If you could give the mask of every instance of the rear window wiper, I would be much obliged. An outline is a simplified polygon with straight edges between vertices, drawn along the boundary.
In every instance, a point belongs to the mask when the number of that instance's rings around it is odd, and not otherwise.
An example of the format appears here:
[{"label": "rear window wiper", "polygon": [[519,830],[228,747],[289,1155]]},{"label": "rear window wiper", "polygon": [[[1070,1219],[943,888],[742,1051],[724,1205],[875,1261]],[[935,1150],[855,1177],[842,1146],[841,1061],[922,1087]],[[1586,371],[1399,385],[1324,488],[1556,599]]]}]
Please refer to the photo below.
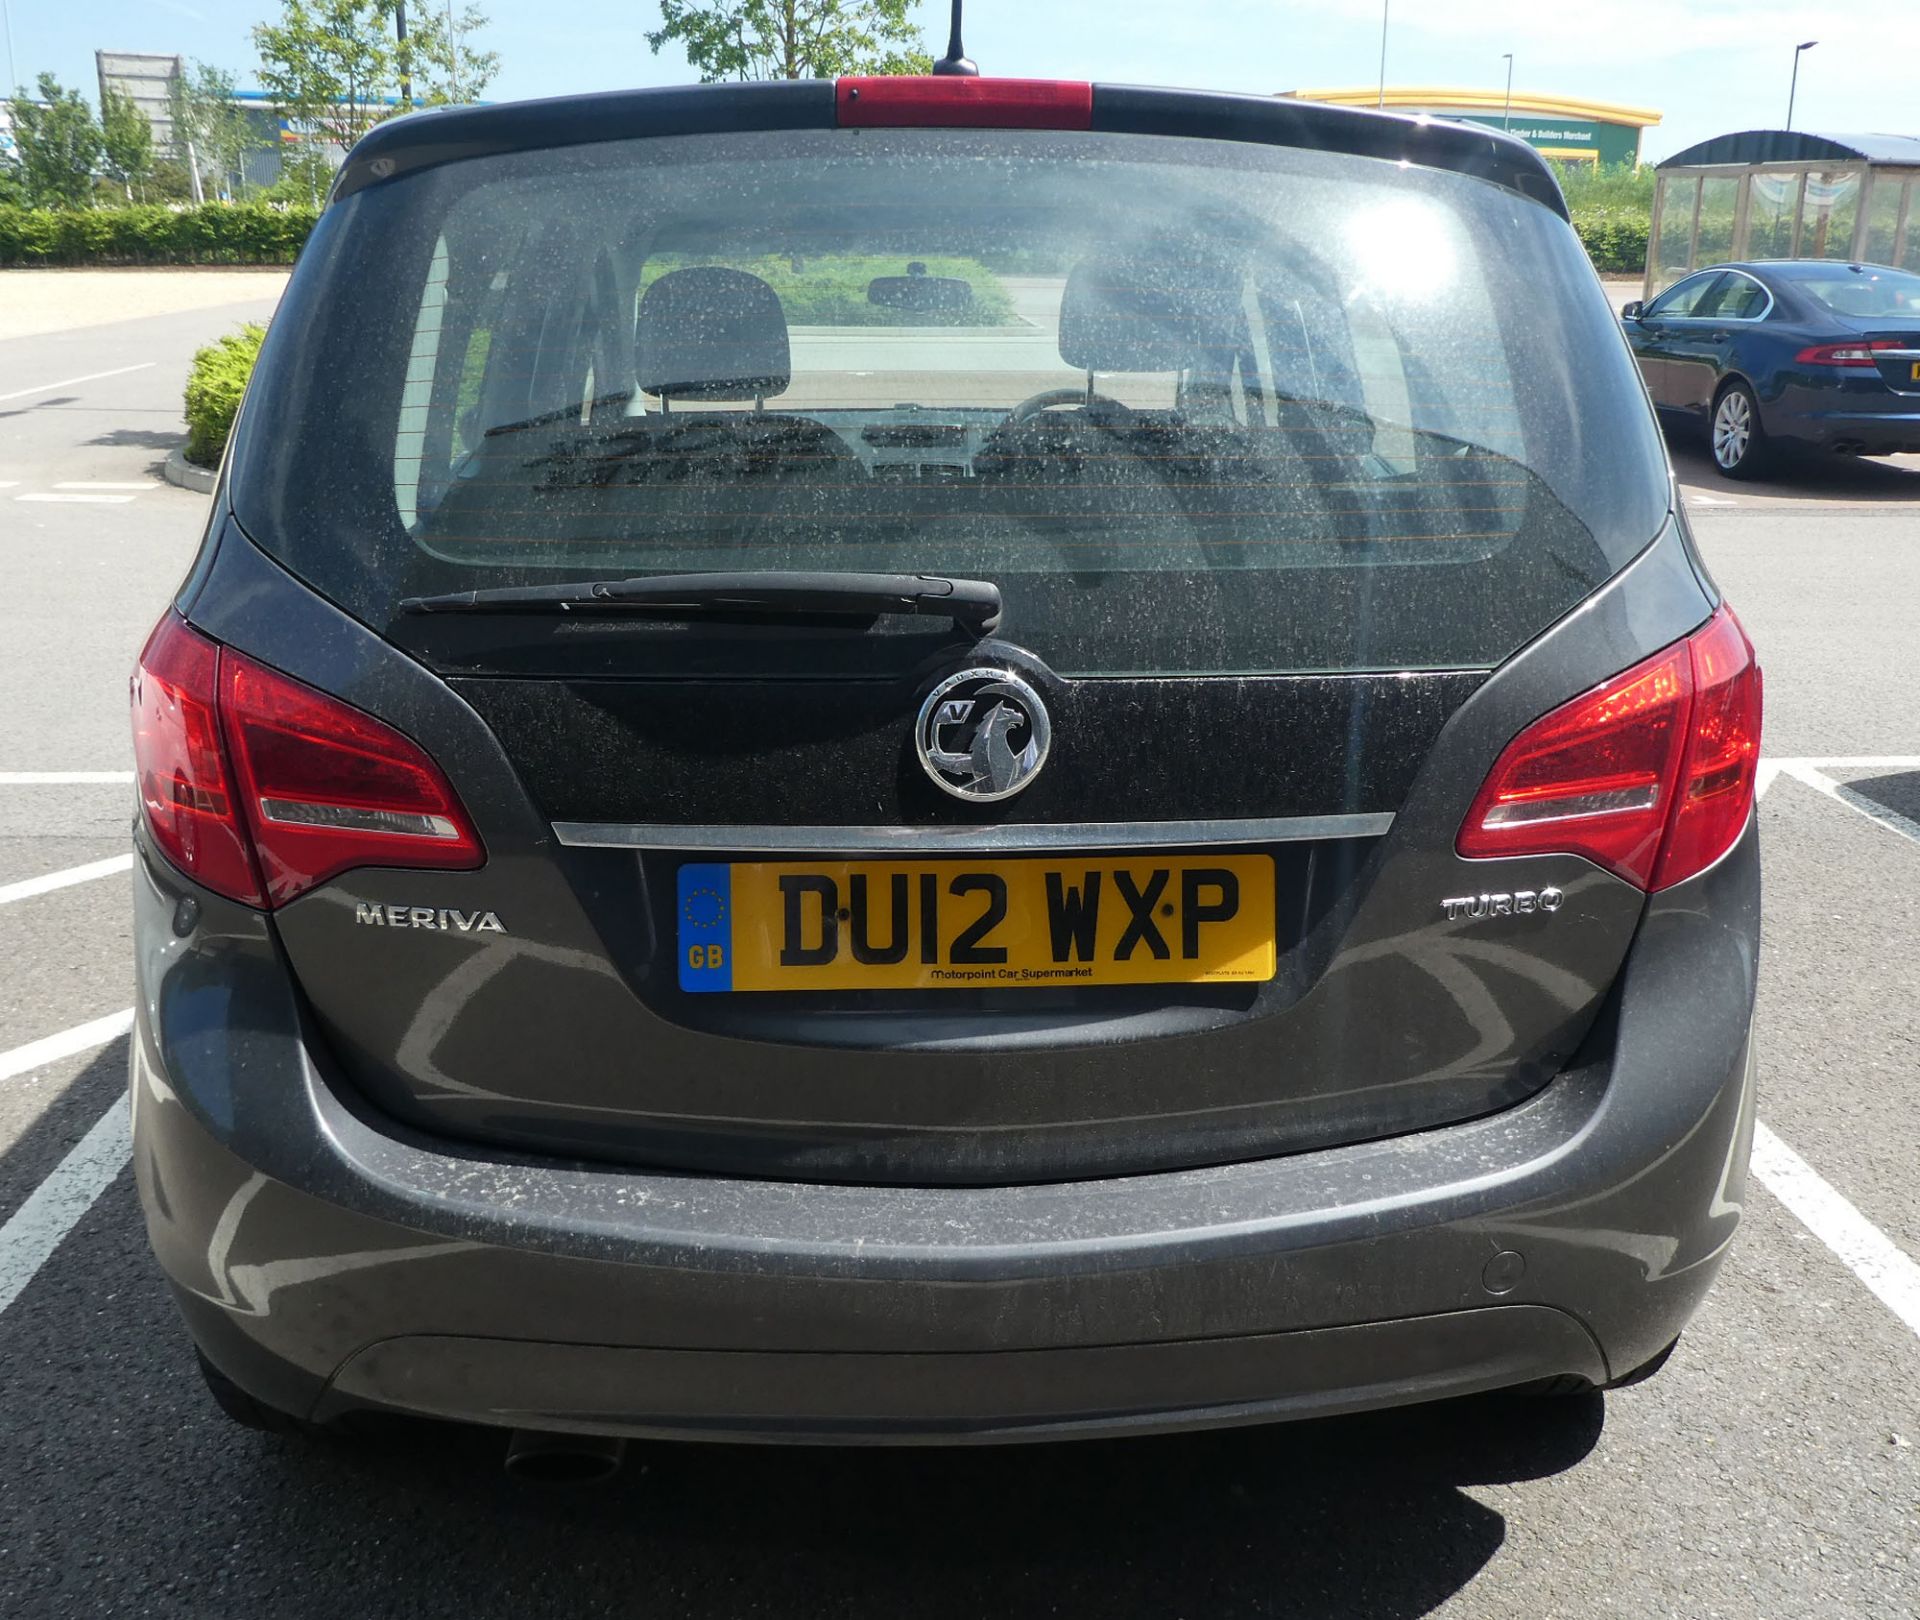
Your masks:
[{"label": "rear window wiper", "polygon": [[530,614],[634,610],[671,616],[745,614],[787,618],[911,615],[945,616],[984,635],[998,628],[1002,606],[1000,590],[994,582],[907,574],[819,572],[740,572],[648,575],[618,580],[470,590],[403,599],[398,610],[407,614]]},{"label": "rear window wiper", "polygon": [[580,403],[573,403],[526,418],[490,426],[485,429],[483,437],[488,438],[525,431],[540,427],[563,425],[578,425],[580,418],[616,404],[624,406],[632,397],[630,392],[623,391],[602,395]]}]

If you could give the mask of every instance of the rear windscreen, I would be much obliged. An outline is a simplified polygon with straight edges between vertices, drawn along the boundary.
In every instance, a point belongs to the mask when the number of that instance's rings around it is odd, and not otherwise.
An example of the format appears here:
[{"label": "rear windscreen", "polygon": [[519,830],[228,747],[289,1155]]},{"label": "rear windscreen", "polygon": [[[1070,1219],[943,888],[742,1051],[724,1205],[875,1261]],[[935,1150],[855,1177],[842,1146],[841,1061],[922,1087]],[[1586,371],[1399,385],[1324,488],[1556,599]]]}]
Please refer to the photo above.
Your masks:
[{"label": "rear windscreen", "polygon": [[1229,142],[1046,132],[840,130],[639,140],[456,162],[361,191],[327,211],[272,334],[234,455],[235,512],[256,541],[356,616],[403,639],[402,598],[457,590],[714,570],[868,570],[992,579],[1007,603],[1002,630],[1065,674],[1285,672],[1491,666],[1602,583],[1655,535],[1666,510],[1664,459],[1631,361],[1571,230],[1542,206],[1480,180],[1364,158]]},{"label": "rear windscreen", "polygon": [[1882,267],[1835,266],[1830,273],[1812,268],[1792,278],[1804,295],[1831,312],[1851,318],[1899,317],[1908,320],[1920,315],[1920,276]]}]

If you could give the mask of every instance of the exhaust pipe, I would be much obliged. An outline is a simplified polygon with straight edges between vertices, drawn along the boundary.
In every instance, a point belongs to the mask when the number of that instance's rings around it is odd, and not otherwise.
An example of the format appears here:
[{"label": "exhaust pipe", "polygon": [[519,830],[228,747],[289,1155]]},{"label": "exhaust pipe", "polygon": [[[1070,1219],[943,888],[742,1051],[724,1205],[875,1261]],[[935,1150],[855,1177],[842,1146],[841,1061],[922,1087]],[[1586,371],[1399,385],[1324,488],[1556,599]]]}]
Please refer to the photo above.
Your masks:
[{"label": "exhaust pipe", "polygon": [[611,1479],[622,1466],[627,1444],[625,1438],[529,1430],[514,1430],[509,1438],[503,1467],[509,1476],[519,1482],[555,1486],[599,1484]]}]

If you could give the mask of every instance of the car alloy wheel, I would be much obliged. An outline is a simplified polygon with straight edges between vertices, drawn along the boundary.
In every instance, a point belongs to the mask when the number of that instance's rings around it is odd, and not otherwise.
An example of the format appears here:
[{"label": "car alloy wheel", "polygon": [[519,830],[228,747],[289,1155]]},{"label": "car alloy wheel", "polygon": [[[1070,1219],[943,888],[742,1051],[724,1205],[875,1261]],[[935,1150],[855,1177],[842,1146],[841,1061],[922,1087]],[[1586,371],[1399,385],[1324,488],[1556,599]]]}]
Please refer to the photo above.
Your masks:
[{"label": "car alloy wheel", "polygon": [[1746,386],[1736,383],[1726,389],[1715,404],[1711,431],[1712,451],[1717,466],[1723,473],[1735,477],[1752,476],[1761,460],[1763,434],[1755,401]]}]

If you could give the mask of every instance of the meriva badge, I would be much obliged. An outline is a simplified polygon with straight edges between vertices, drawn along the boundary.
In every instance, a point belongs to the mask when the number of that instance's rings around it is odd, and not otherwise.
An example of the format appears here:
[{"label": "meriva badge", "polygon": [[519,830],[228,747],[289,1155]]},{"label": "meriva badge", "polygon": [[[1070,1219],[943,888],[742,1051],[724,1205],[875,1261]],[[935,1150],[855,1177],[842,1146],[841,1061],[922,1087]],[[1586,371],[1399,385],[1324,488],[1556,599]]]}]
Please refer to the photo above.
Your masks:
[{"label": "meriva badge", "polygon": [[422,929],[434,931],[465,933],[506,933],[494,911],[469,912],[451,908],[434,908],[356,903],[355,907],[355,919],[358,924],[396,929]]}]

